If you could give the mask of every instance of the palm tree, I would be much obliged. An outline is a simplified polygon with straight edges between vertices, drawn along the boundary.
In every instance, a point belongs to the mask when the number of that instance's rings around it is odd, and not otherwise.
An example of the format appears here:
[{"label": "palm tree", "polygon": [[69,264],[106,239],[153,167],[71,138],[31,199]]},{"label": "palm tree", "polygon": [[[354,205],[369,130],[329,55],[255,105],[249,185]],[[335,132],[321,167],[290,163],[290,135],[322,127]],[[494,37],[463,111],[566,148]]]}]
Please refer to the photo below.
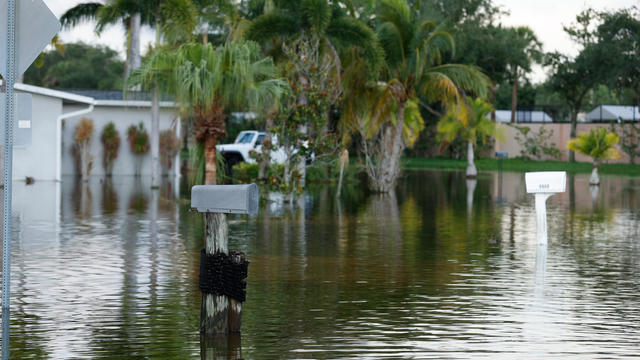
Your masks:
[{"label": "palm tree", "polygon": [[[364,66],[373,78],[378,74],[383,60],[381,48],[373,30],[364,23],[347,14],[337,1],[321,0],[304,0],[298,1],[282,0],[264,1],[263,7],[245,32],[247,38],[260,42],[264,48],[286,72],[292,83],[301,89],[319,88],[321,92],[326,92],[329,103],[328,112],[320,114],[326,124],[329,113],[335,108],[342,94],[342,66],[341,57],[354,48],[358,50],[361,57],[365,59]],[[307,106],[308,96],[304,91],[298,97],[292,100],[296,106]],[[310,123],[302,123],[298,130],[300,134],[310,135]],[[305,71],[294,64],[311,63],[317,70]],[[297,165],[297,170],[303,175],[301,180],[304,184],[304,160]],[[267,119],[267,133],[269,131],[277,112]],[[261,169],[265,169],[269,156],[263,156]],[[316,71],[323,67],[328,70],[323,73]]]},{"label": "palm tree", "polygon": [[375,160],[381,163],[380,168],[385,170],[376,178],[371,180],[372,190],[379,192],[387,192],[393,189],[400,172],[400,158],[407,145],[402,132],[405,127],[405,110],[410,103],[426,105],[424,101],[428,103],[439,102],[447,106],[454,104],[460,96],[461,90],[469,91],[482,98],[486,97],[490,80],[475,67],[465,65],[445,63],[444,58],[447,53],[455,51],[453,37],[434,22],[422,20],[420,13],[411,10],[406,0],[382,0],[378,6],[376,18],[378,22],[377,33],[384,50],[386,62],[380,84],[386,89],[380,99],[381,104],[395,103],[396,109],[395,120],[384,123],[381,129],[382,137],[381,143],[383,156]]},{"label": "palm tree", "polygon": [[184,44],[175,50],[169,49],[156,51],[132,77],[132,81],[148,85],[157,84],[162,89],[175,96],[183,112],[193,120],[196,140],[204,144],[205,152],[205,184],[216,184],[216,145],[218,138],[226,134],[225,120],[229,111],[241,109],[245,106],[252,108],[261,107],[262,102],[276,94],[285,91],[286,83],[277,79],[275,66],[270,58],[260,58],[260,47],[255,42],[231,42],[215,48],[210,44],[192,43]]},{"label": "palm tree", "polygon": [[619,141],[619,136],[613,132],[608,132],[604,126],[597,129],[593,129],[588,133],[581,133],[574,139],[570,139],[567,144],[567,148],[592,158],[593,162],[593,169],[589,181],[590,185],[599,185],[598,167],[603,160],[612,160],[621,158],[620,153],[614,147]]},{"label": "palm tree", "polygon": [[542,60],[542,45],[538,40],[533,30],[525,26],[507,29],[507,39],[510,43],[510,48],[512,52],[508,66],[510,69],[510,76],[512,80],[512,100],[511,123],[515,123],[515,117],[517,109],[517,102],[518,82],[521,76],[531,70],[532,62],[540,63]]},{"label": "palm tree", "polygon": [[484,142],[487,137],[498,136],[496,124],[487,116],[493,111],[492,105],[478,98],[467,98],[468,104],[464,102],[450,108],[446,115],[438,121],[437,130],[440,138],[444,146],[448,145],[457,137],[466,142],[468,147],[467,157],[468,161],[466,172],[467,178],[475,178],[477,175],[477,171],[474,161],[474,146],[478,140]]},{"label": "palm tree", "polygon": [[106,4],[94,2],[81,3],[67,10],[60,18],[63,28],[71,28],[82,22],[91,21],[97,21],[95,29],[97,33],[101,33],[107,25],[111,25],[119,23],[123,24],[127,33],[127,48],[125,66],[123,77],[125,84],[131,71],[140,66],[140,34],[141,18],[139,13],[131,12],[122,8],[121,2],[116,0],[111,0]]}]

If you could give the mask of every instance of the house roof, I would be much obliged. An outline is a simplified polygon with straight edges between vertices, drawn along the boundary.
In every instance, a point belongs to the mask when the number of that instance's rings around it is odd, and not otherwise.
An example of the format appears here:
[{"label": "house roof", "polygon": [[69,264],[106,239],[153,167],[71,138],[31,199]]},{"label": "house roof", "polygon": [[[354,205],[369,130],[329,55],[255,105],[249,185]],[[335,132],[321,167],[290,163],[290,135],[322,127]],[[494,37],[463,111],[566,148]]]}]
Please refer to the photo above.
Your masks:
[{"label": "house roof", "polygon": [[[538,111],[518,110],[516,113],[516,122],[520,123],[527,122],[551,122],[554,120],[546,112],[542,111]],[[495,110],[496,118],[496,122],[507,123],[511,121],[511,110]]]},{"label": "house roof", "polygon": [[28,92],[51,97],[59,98],[65,101],[72,102],[88,104],[94,104],[95,101],[94,98],[77,94],[56,90],[20,83],[16,83],[14,87],[17,90]]},{"label": "house roof", "polygon": [[[63,91],[78,95],[92,97],[95,101],[95,106],[127,106],[146,107],[151,106],[151,94],[146,92],[136,91],[124,92],[120,90],[103,90],[81,89],[66,89]],[[170,97],[162,94],[160,104],[161,107],[175,107],[175,104]]]},{"label": "house roof", "polygon": [[588,113],[584,118],[588,121],[617,120],[619,119],[624,120],[633,120],[637,121],[640,120],[640,112],[638,106],[610,105],[600,105]]}]

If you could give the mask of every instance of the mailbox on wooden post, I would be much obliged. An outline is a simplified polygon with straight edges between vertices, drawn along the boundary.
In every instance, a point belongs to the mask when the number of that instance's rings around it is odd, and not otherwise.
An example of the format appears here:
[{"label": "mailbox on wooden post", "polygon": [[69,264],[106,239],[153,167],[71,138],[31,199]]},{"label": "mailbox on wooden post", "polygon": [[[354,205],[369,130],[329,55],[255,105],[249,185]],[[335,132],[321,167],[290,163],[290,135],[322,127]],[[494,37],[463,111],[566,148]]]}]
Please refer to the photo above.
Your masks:
[{"label": "mailbox on wooden post", "polygon": [[243,279],[247,276],[248,263],[243,253],[228,251],[228,227],[226,214],[257,214],[259,202],[259,191],[256,184],[249,185],[201,185],[192,187],[191,200],[191,208],[205,214],[205,247],[202,251],[199,286],[202,292],[201,317],[200,331],[207,335],[217,335],[240,332],[242,304],[245,294],[244,288],[245,284]]},{"label": "mailbox on wooden post", "polygon": [[566,172],[531,172],[525,174],[525,178],[527,193],[531,193],[535,194],[536,222],[536,234],[538,245],[546,245],[548,242],[547,234],[546,211],[546,200],[555,193],[560,193],[565,192],[566,186]]}]

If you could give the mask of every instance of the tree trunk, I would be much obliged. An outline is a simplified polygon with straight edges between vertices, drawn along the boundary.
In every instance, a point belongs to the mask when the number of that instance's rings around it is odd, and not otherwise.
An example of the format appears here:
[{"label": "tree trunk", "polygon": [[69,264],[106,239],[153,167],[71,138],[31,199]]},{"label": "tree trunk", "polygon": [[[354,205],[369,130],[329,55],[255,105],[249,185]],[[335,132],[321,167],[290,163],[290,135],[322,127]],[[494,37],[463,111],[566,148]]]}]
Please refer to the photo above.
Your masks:
[{"label": "tree trunk", "polygon": [[141,21],[140,14],[133,14],[129,20],[127,58],[125,62],[125,66],[123,80],[123,84],[125,87],[130,74],[141,65],[140,46],[140,33]]},{"label": "tree trunk", "polygon": [[348,165],[349,161],[349,152],[346,148],[340,153],[339,158],[339,162],[340,170],[338,187],[336,195],[336,197],[340,197],[341,191],[343,180],[344,170],[347,165]]},{"label": "tree trunk", "polygon": [[400,165],[400,158],[405,147],[402,131],[404,126],[404,118],[405,102],[398,103],[398,111],[397,120],[395,126],[389,125],[383,130],[382,149],[379,153],[381,159],[376,159],[379,163],[379,178],[370,179],[370,185],[373,191],[382,193],[386,193],[393,190],[401,170]]},{"label": "tree trunk", "polygon": [[518,70],[517,65],[514,70],[514,75],[512,92],[512,96],[511,117],[511,123],[516,123],[517,99],[518,77]]},{"label": "tree trunk", "polygon": [[477,170],[474,161],[474,149],[472,141],[468,141],[468,145],[467,156],[468,164],[466,170],[466,177],[469,178],[475,178],[477,175]]},{"label": "tree trunk", "polygon": [[[153,95],[152,100],[152,113],[150,146],[151,150],[151,170],[152,174],[151,185],[152,189],[159,188],[160,174],[159,141],[159,91],[157,81],[154,81]],[[157,49],[160,44],[160,27],[159,18],[156,21],[156,30],[155,45]]]},{"label": "tree trunk", "polygon": [[273,127],[273,114],[269,113],[266,118],[265,131],[265,137],[263,141],[262,148],[262,155],[259,167],[258,180],[262,180],[266,181],[268,175],[268,171],[270,167],[270,160],[272,145],[272,140],[271,131]]},{"label": "tree trunk", "polygon": [[209,135],[205,138],[204,146],[205,158],[205,185],[214,185],[217,183],[216,160],[216,144],[217,140],[215,136]]},{"label": "tree trunk", "polygon": [[[577,116],[578,110],[572,108],[571,113],[571,120],[570,139],[572,139],[576,138],[577,124]],[[572,149],[569,152],[569,162],[575,162],[575,153]]]},{"label": "tree trunk", "polygon": [[159,144],[159,92],[157,84],[155,82],[153,92],[152,103],[151,136],[150,142],[151,158],[151,187],[154,189],[159,188],[160,176],[160,167]]},{"label": "tree trunk", "polygon": [[590,174],[589,184],[592,185],[596,185],[596,186],[600,184],[600,182],[598,174],[598,165],[596,164],[594,164],[591,175]]}]

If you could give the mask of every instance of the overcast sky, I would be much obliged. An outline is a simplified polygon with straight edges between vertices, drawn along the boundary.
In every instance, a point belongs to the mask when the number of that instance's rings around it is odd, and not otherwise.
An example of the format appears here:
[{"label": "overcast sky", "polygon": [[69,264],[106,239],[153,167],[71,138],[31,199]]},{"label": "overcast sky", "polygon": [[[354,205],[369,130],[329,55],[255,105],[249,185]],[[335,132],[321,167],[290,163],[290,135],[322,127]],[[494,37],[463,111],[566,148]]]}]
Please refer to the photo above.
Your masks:
[{"label": "overcast sky", "polygon": [[[511,14],[502,17],[502,23],[506,26],[526,25],[533,29],[543,44],[545,51],[558,51],[569,54],[574,54],[578,51],[575,46],[562,30],[562,26],[571,23],[579,12],[587,8],[592,7],[598,10],[612,10],[634,6],[640,6],[640,0],[493,0],[495,4],[500,6]],[[63,42],[83,41],[89,43],[98,43],[105,44],[124,55],[124,33],[122,27],[112,27],[103,32],[100,37],[95,35],[92,24],[83,24],[70,31],[63,31],[60,35]],[[44,0],[56,16],[63,14],[68,8],[85,1],[77,0]],[[144,53],[149,43],[153,41],[154,36],[151,30],[143,27],[142,40]],[[542,69],[536,69],[532,77],[535,82],[541,81],[545,76]]]}]

